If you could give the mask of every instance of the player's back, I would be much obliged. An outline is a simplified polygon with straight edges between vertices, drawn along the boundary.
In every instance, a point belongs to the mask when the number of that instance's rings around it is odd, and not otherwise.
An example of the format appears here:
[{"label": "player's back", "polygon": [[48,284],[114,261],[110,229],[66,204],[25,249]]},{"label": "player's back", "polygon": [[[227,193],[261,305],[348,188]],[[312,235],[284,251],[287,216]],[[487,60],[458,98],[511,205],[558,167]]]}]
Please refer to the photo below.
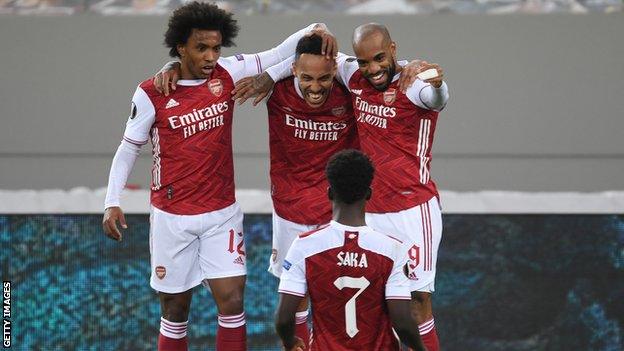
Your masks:
[{"label": "player's back", "polygon": [[[303,268],[312,306],[314,327],[311,345],[311,350],[385,350],[399,350],[399,343],[393,332],[385,301],[389,299],[409,299],[409,290],[403,273],[400,258],[403,250],[400,242],[385,235],[378,233],[367,227],[349,227],[332,221],[329,226],[309,233],[303,234],[295,241],[285,265],[291,265],[289,259],[298,260],[298,266]],[[404,277],[396,277],[399,273]]]}]

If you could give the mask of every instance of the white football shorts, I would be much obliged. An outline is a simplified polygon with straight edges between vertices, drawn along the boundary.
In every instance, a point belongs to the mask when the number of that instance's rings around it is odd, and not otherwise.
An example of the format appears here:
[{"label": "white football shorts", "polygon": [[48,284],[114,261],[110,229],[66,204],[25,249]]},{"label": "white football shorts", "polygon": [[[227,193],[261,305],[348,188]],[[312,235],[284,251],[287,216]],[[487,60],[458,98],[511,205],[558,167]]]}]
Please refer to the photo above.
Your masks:
[{"label": "white football shorts", "polygon": [[409,255],[409,259],[407,271],[411,284],[411,291],[427,292],[432,293],[435,289],[434,283],[436,271],[437,254],[442,235],[442,222],[441,209],[437,197],[434,197],[427,202],[412,208],[397,212],[389,213],[366,213],[366,224],[378,232],[395,237],[403,242]]},{"label": "white football shorts", "polygon": [[198,215],[182,215],[170,214],[152,206],[150,216],[151,287],[159,292],[170,293],[178,293],[186,291],[200,284],[202,280],[246,275],[246,266],[245,247],[243,231],[243,214],[238,204],[234,203],[226,208]]},{"label": "white football shorts", "polygon": [[280,278],[283,268],[283,262],[290,247],[299,234],[311,231],[316,229],[321,225],[308,225],[295,223],[282,218],[273,210],[272,217],[272,252],[269,259],[269,266],[268,271],[276,277]]}]

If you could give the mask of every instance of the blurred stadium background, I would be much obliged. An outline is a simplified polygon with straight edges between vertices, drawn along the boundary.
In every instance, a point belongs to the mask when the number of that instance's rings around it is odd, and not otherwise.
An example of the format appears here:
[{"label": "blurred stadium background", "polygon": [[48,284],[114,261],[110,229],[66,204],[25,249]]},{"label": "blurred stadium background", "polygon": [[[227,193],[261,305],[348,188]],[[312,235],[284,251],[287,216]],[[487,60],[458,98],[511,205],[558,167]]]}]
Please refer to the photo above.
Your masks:
[{"label": "blurred stadium background", "polygon": [[[224,55],[254,52],[273,46],[290,33],[312,22],[324,21],[337,36],[342,52],[351,53],[350,36],[355,25],[372,21],[387,24],[402,58],[425,58],[442,64],[451,90],[451,100],[438,122],[432,176],[443,190],[444,228],[434,300],[438,330],[444,350],[583,350],[618,351],[624,349],[624,69],[624,18],[622,0],[342,0],[336,1],[244,0],[217,2],[235,13],[242,27],[236,47],[226,49]],[[162,41],[168,13],[183,2],[147,0],[125,1],[0,0],[0,241],[0,269],[3,279],[12,281],[12,349],[21,350],[154,350],[159,312],[156,295],[149,287],[147,196],[151,158],[146,146],[135,167],[123,205],[128,213],[130,228],[121,244],[105,239],[100,228],[103,199],[110,163],[121,136],[136,84],[158,70],[168,59]],[[237,196],[246,214],[245,225],[250,267],[246,305],[251,350],[279,350],[272,323],[277,281],[265,272],[271,236],[266,108],[241,106],[235,114],[234,139]],[[192,350],[213,349],[216,310],[208,293],[200,289],[193,303],[189,334]]]}]

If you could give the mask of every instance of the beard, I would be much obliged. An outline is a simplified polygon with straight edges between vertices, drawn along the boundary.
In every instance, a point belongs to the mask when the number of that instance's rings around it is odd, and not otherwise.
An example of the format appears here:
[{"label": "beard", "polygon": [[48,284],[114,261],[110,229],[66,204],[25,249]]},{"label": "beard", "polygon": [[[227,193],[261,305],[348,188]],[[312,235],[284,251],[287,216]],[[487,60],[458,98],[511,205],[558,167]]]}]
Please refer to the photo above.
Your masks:
[{"label": "beard", "polygon": [[393,78],[396,73],[396,66],[394,62],[391,62],[390,66],[384,71],[387,73],[387,78],[386,82],[380,85],[376,85],[372,83],[369,77],[366,77],[369,82],[376,90],[381,91],[385,91],[389,86],[392,82]]}]

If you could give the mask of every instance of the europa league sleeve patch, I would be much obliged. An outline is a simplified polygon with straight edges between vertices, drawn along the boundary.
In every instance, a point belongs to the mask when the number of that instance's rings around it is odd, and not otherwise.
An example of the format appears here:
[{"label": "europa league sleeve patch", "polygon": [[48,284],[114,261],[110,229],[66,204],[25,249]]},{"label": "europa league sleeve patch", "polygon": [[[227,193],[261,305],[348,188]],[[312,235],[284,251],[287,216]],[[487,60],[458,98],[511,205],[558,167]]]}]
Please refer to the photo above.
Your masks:
[{"label": "europa league sleeve patch", "polygon": [[135,103],[133,101],[131,104],[130,119],[134,119],[137,115],[137,107]]},{"label": "europa league sleeve patch", "polygon": [[283,268],[288,271],[291,267],[292,265],[289,261],[285,260],[284,259]]}]

